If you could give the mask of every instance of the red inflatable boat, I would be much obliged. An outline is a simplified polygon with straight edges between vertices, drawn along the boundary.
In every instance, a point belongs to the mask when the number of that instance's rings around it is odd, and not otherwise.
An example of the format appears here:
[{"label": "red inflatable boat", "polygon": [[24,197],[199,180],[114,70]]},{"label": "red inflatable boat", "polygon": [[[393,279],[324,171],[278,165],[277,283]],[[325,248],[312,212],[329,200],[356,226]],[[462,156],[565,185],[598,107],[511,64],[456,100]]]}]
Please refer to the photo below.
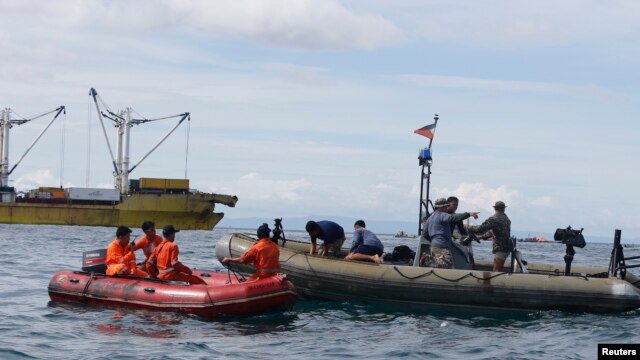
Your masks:
[{"label": "red inflatable boat", "polygon": [[74,301],[92,304],[110,305],[194,314],[202,317],[213,318],[224,316],[236,316],[251,315],[274,310],[285,310],[291,308],[297,296],[293,285],[281,274],[256,281],[239,282],[234,276],[229,277],[225,272],[195,270],[193,275],[198,275],[206,281],[207,285],[192,285],[185,283],[142,278],[123,277],[76,271],[63,270],[56,273],[49,282],[48,291],[52,301]]}]

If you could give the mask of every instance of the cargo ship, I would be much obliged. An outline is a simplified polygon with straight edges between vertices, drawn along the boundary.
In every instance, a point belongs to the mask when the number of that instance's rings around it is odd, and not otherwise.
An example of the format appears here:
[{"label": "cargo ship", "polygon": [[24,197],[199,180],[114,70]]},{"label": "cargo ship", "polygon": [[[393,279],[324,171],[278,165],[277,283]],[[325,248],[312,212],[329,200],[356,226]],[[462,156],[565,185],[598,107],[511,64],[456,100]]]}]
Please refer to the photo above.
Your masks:
[{"label": "cargo ship", "polygon": [[[56,118],[65,111],[64,105],[55,109],[56,115],[16,164],[9,171],[9,131],[13,126],[20,125],[34,119],[11,119],[11,109],[7,108],[2,111],[0,122],[0,223],[15,224],[40,224],[96,226],[120,226],[139,227],[146,220],[154,221],[159,228],[167,224],[173,224],[177,229],[194,230],[212,230],[223,217],[224,213],[214,212],[215,204],[222,204],[233,208],[238,200],[237,196],[202,192],[190,188],[189,179],[142,178],[129,180],[129,174],[175,130],[186,119],[190,117],[189,113],[179,114],[180,120],[166,136],[134,166],[129,167],[129,130],[130,126],[154,120],[152,119],[132,119],[130,107],[117,114],[110,111],[102,112],[98,103],[99,98],[95,90],[91,89],[90,95],[93,99],[104,131],[104,117],[113,121],[118,134],[118,148],[117,159],[112,154],[115,188],[63,187],[42,187],[24,192],[17,192],[15,188],[8,185],[8,178],[11,173]],[[107,145],[111,149],[107,137]]]}]

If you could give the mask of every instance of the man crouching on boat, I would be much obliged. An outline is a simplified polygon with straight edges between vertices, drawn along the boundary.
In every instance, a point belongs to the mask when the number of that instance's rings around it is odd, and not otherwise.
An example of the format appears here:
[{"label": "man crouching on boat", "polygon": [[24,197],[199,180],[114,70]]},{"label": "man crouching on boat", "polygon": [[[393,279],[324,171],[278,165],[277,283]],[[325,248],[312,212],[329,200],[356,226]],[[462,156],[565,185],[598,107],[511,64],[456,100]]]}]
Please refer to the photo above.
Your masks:
[{"label": "man crouching on boat", "polygon": [[187,282],[191,284],[207,284],[202,278],[192,274],[192,270],[178,260],[179,250],[178,246],[174,242],[176,233],[180,231],[175,229],[173,225],[166,225],[163,229],[163,235],[164,239],[162,243],[156,247],[147,262],[147,268],[152,275],[157,271],[159,279],[166,280]]},{"label": "man crouching on boat", "polygon": [[270,239],[270,230],[267,224],[263,223],[257,230],[257,236],[259,240],[248,250],[241,257],[233,258],[224,257],[221,262],[224,264],[233,263],[247,263],[252,262],[255,270],[254,274],[248,280],[255,280],[272,276],[280,272],[279,251],[278,245]]},{"label": "man crouching on boat", "polygon": [[378,264],[382,263],[382,256],[384,248],[382,243],[374,233],[366,229],[366,223],[362,220],[357,220],[354,225],[354,236],[349,254],[345,258],[345,260],[358,260],[371,261]]},{"label": "man crouching on boat", "polygon": [[116,233],[116,238],[109,244],[107,251],[106,260],[105,262],[107,266],[106,274],[111,276],[116,275],[130,276],[147,277],[147,273],[137,268],[135,253],[133,252],[133,248],[129,241],[130,239],[131,229],[125,226],[118,226]]},{"label": "man crouching on boat", "polygon": [[454,246],[452,240],[451,224],[464,220],[472,216],[477,219],[479,212],[467,212],[459,214],[451,214],[447,213],[447,208],[450,204],[445,198],[437,199],[434,205],[434,211],[427,220],[426,225],[427,231],[432,241],[431,247],[432,267],[439,268],[453,268],[452,250]]},{"label": "man crouching on boat", "polygon": [[322,246],[319,252],[319,255],[327,257],[330,252],[334,257],[338,257],[341,253],[341,248],[345,240],[346,240],[343,227],[332,221],[325,220],[323,221],[308,221],[305,228],[309,235],[311,240],[310,250],[310,254],[315,254],[317,246],[317,239],[323,240]]}]

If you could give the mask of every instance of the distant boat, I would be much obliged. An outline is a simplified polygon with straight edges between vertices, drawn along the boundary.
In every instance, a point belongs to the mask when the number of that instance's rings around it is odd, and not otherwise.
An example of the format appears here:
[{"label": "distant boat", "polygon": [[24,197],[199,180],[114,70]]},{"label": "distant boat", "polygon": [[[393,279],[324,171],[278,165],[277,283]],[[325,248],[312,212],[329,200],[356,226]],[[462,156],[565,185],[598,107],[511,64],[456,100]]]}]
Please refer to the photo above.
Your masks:
[{"label": "distant boat", "polygon": [[[129,167],[129,148],[130,128],[135,125],[160,119],[132,119],[130,107],[117,114],[109,111],[105,113],[100,110],[97,92],[92,88],[90,94],[93,98],[100,120],[105,117],[112,121],[118,133],[117,158],[114,157],[105,131],[105,135],[113,161],[115,183],[115,188],[49,187],[42,187],[26,192],[16,192],[15,188],[8,185],[8,177],[58,116],[66,111],[64,105],[48,113],[32,119],[11,119],[11,109],[7,108],[1,111],[0,126],[0,223],[21,224],[81,225],[90,226],[120,226],[139,227],[144,221],[151,220],[160,228],[167,224],[173,224],[176,228],[192,230],[212,230],[225,214],[212,212],[217,202],[234,208],[238,199],[236,196],[201,192],[189,188],[189,179],[142,178],[129,180],[129,174],[169,136],[182,122],[191,117],[188,112],[173,117],[180,118],[177,124],[135,165]],[[9,130],[13,127],[55,112],[54,117],[13,167],[9,169]]]},{"label": "distant boat", "polygon": [[396,238],[415,238],[418,236],[416,235],[412,235],[408,234],[403,231],[399,231],[393,236]]},{"label": "distant boat", "polygon": [[546,243],[550,243],[553,241],[548,240],[546,237],[542,236],[530,236],[529,234],[529,236],[523,239],[518,239],[519,242],[535,242]]}]

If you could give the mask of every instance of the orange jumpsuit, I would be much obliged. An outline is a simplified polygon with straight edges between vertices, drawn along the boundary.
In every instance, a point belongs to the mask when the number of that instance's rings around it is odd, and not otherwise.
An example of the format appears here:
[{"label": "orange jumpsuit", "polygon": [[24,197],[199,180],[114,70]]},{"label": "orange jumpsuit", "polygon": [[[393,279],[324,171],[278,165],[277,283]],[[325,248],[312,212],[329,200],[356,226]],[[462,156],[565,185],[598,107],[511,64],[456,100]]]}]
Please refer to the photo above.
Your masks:
[{"label": "orange jumpsuit", "polygon": [[279,252],[279,248],[270,238],[262,238],[251,247],[246,253],[241,256],[240,260],[244,263],[252,262],[255,269],[254,273],[248,280],[255,280],[272,276],[280,271]]},{"label": "orange jumpsuit", "polygon": [[149,239],[147,235],[139,239],[135,242],[135,246],[134,251],[139,250],[137,249],[142,249],[143,252],[147,260],[148,260],[151,255],[156,247],[162,243],[163,239],[160,235],[155,235],[153,239]]},{"label": "orange jumpsuit", "polygon": [[159,273],[158,278],[165,280],[189,282],[191,284],[206,284],[206,282],[201,278],[192,274],[192,272],[190,268],[184,265],[178,260],[179,250],[178,246],[172,242],[164,240],[160,245],[155,248],[147,263],[147,269],[154,267],[152,264],[155,259],[155,266]]},{"label": "orange jumpsuit", "polygon": [[138,269],[137,270],[135,254],[130,251],[130,245],[128,244],[123,248],[120,244],[119,240],[117,238],[111,242],[107,250],[106,260],[105,262],[107,266],[106,275],[117,275],[134,276],[145,277],[149,275],[145,272]]}]

